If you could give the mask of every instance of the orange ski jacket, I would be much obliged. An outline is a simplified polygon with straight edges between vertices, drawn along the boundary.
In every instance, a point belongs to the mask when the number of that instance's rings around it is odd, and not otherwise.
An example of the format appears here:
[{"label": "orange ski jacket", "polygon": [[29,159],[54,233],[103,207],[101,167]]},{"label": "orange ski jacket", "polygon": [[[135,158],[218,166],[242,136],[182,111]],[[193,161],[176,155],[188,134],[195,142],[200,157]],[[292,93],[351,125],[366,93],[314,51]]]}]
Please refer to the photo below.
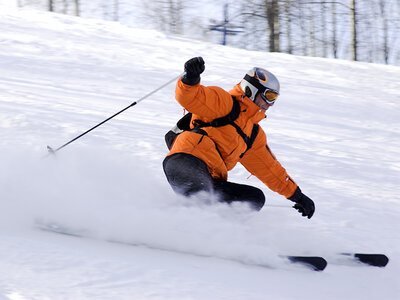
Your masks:
[{"label": "orange ski jacket", "polygon": [[[177,101],[188,111],[192,113],[190,128],[194,129],[201,122],[209,123],[218,118],[226,116],[233,110],[234,100],[240,104],[240,112],[234,123],[219,127],[201,127],[201,130],[185,131],[177,136],[167,156],[177,153],[185,153],[193,155],[205,162],[212,177],[227,180],[229,171],[239,162],[252,174],[258,178],[272,190],[288,198],[294,194],[297,185],[288,174],[273,154],[267,144],[266,135],[258,124],[261,120],[265,118],[265,114],[252,100],[245,96],[238,83],[229,93],[221,88],[213,86],[207,87],[199,83],[193,86],[186,85],[179,78],[175,91]],[[246,140],[253,140],[250,144]]]}]

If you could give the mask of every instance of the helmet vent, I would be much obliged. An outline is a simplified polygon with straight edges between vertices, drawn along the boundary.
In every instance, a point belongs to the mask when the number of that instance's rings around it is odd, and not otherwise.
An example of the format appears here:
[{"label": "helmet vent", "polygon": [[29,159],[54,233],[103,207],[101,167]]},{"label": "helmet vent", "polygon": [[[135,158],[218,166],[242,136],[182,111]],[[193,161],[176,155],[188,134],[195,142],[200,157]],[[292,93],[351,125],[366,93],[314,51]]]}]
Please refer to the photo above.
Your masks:
[{"label": "helmet vent", "polygon": [[264,72],[263,72],[257,68],[256,72],[256,76],[261,80],[265,82],[266,82],[266,78]]}]

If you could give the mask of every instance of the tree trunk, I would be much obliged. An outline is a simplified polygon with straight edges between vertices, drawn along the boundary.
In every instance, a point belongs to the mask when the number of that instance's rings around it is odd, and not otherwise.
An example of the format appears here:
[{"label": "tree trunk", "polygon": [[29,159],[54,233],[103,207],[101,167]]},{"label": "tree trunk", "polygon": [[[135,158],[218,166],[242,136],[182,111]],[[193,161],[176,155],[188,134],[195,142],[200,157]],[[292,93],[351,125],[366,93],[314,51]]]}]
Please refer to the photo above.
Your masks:
[{"label": "tree trunk", "polygon": [[310,12],[309,19],[310,19],[309,24],[309,28],[310,44],[311,56],[315,57],[316,55],[316,50],[315,31],[315,23],[314,21],[312,7],[307,10]]},{"label": "tree trunk", "polygon": [[383,21],[383,51],[385,64],[388,64],[389,56],[389,50],[388,39],[389,34],[388,29],[388,20],[386,16],[385,5],[385,0],[380,0],[380,6],[381,14]]},{"label": "tree trunk", "polygon": [[290,8],[292,4],[290,0],[287,0],[285,4],[286,23],[286,28],[287,46],[287,53],[292,54],[293,52],[293,47],[291,33],[291,28],[292,20]]},{"label": "tree trunk", "polygon": [[332,19],[332,44],[333,54],[334,58],[338,58],[337,51],[337,28],[336,9],[336,2],[332,2],[332,9],[331,13]]},{"label": "tree trunk", "polygon": [[326,39],[327,34],[327,30],[326,13],[326,9],[325,4],[323,1],[321,4],[321,14],[322,38],[322,53],[323,57],[327,57],[327,37]]},{"label": "tree trunk", "polygon": [[306,24],[305,11],[304,7],[300,3],[298,11],[298,19],[300,23],[301,33],[301,43],[302,55],[307,56],[308,54],[307,34]]},{"label": "tree trunk", "polygon": [[49,0],[48,4],[48,8],[50,12],[53,12],[54,10],[54,4],[53,0]]},{"label": "tree trunk", "polygon": [[268,22],[269,30],[269,51],[272,52],[278,52],[280,51],[279,46],[280,29],[279,28],[279,7],[278,0],[266,0],[266,13]]},{"label": "tree trunk", "polygon": [[114,0],[114,8],[113,21],[118,21],[119,19],[119,0]]},{"label": "tree trunk", "polygon": [[356,4],[356,0],[352,0],[351,3],[352,23],[352,59],[355,61],[359,60],[358,59],[358,49],[357,30],[357,15]]},{"label": "tree trunk", "polygon": [[68,0],[63,0],[63,12],[64,14],[68,14]]},{"label": "tree trunk", "polygon": [[76,16],[80,16],[80,5],[79,0],[75,0],[75,14]]}]

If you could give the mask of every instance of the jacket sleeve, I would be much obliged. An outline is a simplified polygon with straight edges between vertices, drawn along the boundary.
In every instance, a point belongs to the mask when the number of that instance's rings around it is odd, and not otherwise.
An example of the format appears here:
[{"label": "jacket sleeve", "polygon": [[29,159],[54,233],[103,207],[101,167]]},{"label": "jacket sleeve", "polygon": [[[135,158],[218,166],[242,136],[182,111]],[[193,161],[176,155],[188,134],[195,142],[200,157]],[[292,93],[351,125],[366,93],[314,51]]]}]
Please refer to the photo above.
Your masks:
[{"label": "jacket sleeve", "polygon": [[193,86],[187,85],[185,84],[179,79],[176,86],[175,95],[176,99],[185,109],[194,114],[205,118],[214,119],[226,115],[231,111],[233,104],[230,94],[221,88],[217,87],[208,87],[204,86],[199,83]]},{"label": "jacket sleeve", "polygon": [[259,132],[251,149],[248,150],[240,161],[243,166],[252,174],[258,178],[272,190],[282,195],[287,198],[291,197],[294,193],[297,187],[297,185],[278,161],[269,148],[266,141],[266,136],[263,130],[260,128]]}]

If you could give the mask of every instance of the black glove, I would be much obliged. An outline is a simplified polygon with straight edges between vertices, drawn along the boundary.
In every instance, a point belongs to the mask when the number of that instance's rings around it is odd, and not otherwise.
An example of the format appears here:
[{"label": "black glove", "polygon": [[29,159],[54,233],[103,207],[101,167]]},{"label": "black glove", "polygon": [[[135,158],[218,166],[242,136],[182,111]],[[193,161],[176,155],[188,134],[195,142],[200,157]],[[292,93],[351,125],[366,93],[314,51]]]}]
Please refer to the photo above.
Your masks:
[{"label": "black glove", "polygon": [[187,61],[184,66],[184,71],[185,69],[186,74],[181,78],[183,83],[189,85],[194,85],[200,82],[200,75],[205,69],[205,65],[204,61],[202,57],[196,57]]},{"label": "black glove", "polygon": [[296,203],[293,207],[294,208],[300,212],[304,217],[308,217],[309,220],[313,215],[315,210],[315,206],[313,201],[308,197],[302,193],[299,187],[298,187],[293,195],[289,198],[288,199]]}]

